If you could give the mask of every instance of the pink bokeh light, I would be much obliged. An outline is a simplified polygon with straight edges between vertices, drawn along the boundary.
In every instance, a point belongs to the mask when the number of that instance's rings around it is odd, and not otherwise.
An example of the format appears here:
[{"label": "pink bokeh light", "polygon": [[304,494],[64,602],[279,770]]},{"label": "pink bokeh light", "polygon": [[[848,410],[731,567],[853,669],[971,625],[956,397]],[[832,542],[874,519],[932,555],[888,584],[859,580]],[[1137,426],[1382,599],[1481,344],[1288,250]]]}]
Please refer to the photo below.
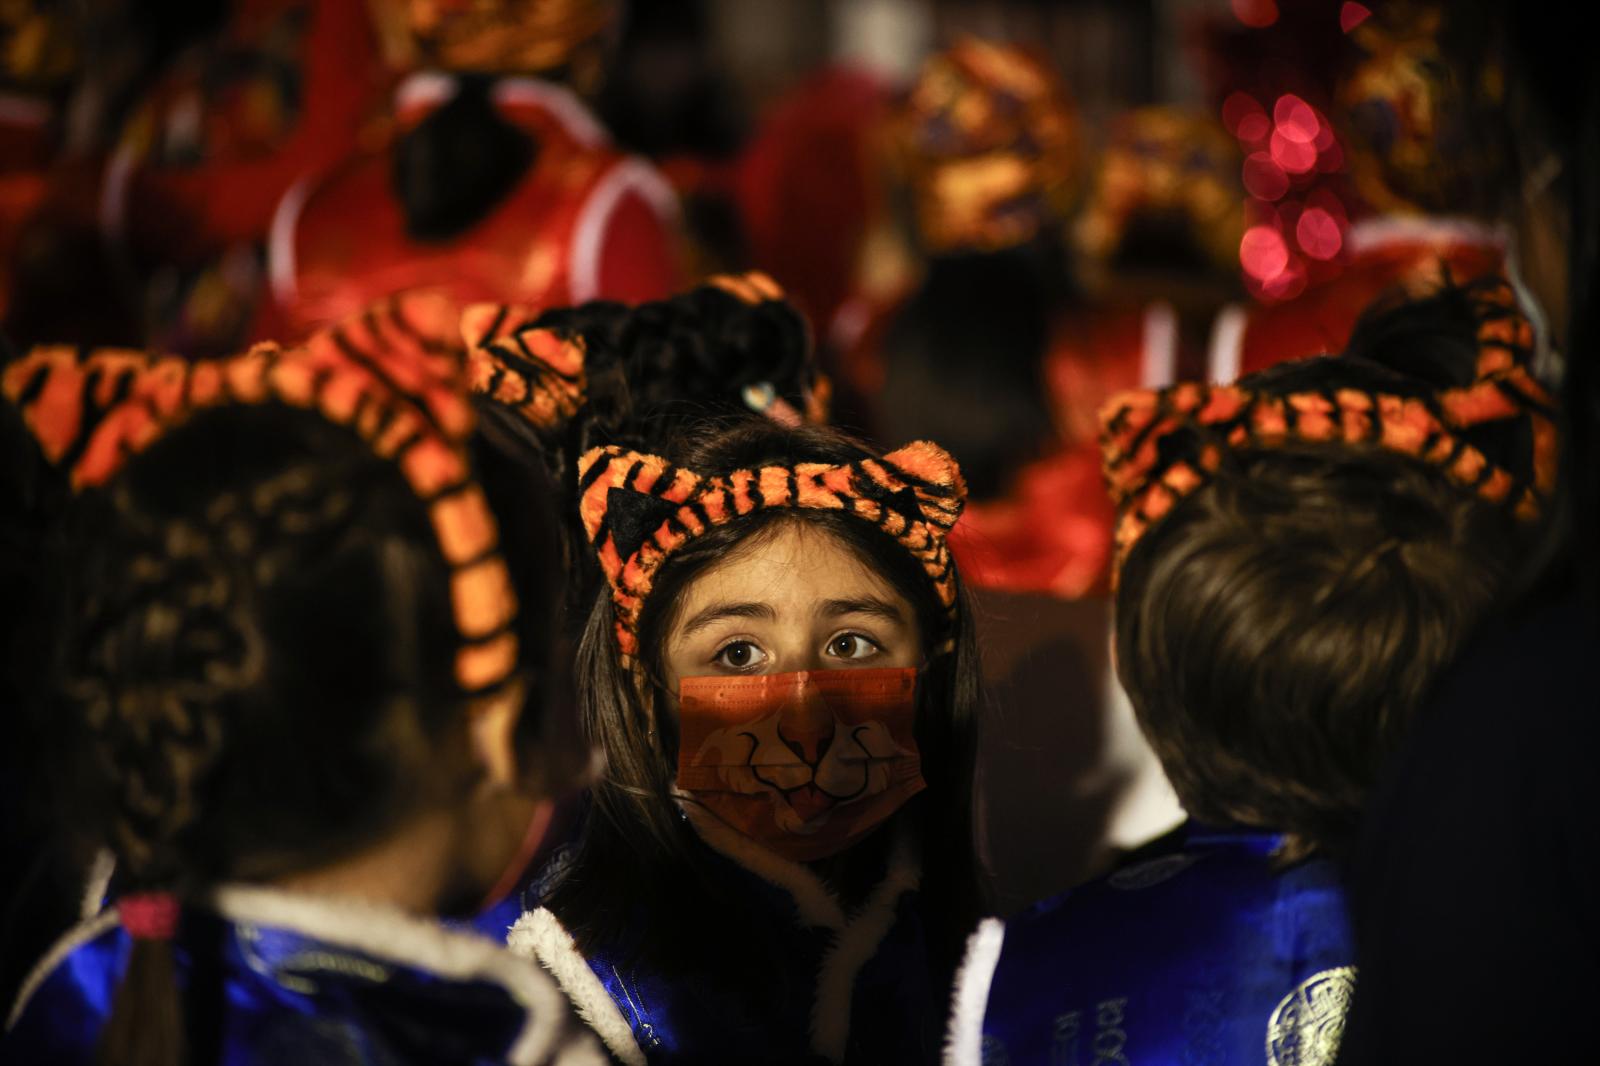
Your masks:
[{"label": "pink bokeh light", "polygon": [[1287,139],[1296,143],[1315,144],[1324,125],[1315,110],[1301,98],[1292,94],[1286,94],[1278,98],[1274,106],[1273,120],[1277,130]]},{"label": "pink bokeh light", "polygon": [[1272,124],[1270,119],[1263,111],[1243,116],[1234,132],[1240,141],[1250,145],[1264,141],[1272,131]]},{"label": "pink bokeh light", "polygon": [[1283,168],[1266,152],[1254,152],[1245,159],[1242,170],[1242,181],[1249,194],[1261,200],[1274,201],[1282,198],[1289,191],[1290,181]]},{"label": "pink bokeh light", "polygon": [[1240,261],[1247,274],[1264,285],[1281,275],[1290,265],[1290,255],[1287,243],[1275,227],[1268,225],[1256,225],[1247,230],[1243,236],[1240,247]]},{"label": "pink bokeh light", "polygon": [[1338,254],[1343,244],[1343,236],[1340,224],[1329,212],[1319,207],[1310,207],[1301,213],[1295,227],[1296,240],[1302,250],[1311,258],[1323,261],[1330,260]]},{"label": "pink bokeh light", "polygon": [[1263,28],[1273,25],[1280,15],[1275,0],[1231,0],[1231,7],[1236,18],[1245,25],[1252,28]]},{"label": "pink bokeh light", "polygon": [[1341,6],[1339,17],[1342,32],[1349,34],[1371,16],[1371,10],[1362,4],[1349,0]]},{"label": "pink bokeh light", "polygon": [[1290,174],[1305,174],[1317,167],[1319,154],[1314,144],[1309,140],[1297,140],[1287,135],[1281,126],[1273,131],[1270,141],[1270,153],[1272,160]]},{"label": "pink bokeh light", "polygon": [[[1221,114],[1225,127],[1236,136],[1242,136],[1240,129],[1242,123],[1247,119],[1257,117],[1265,119],[1264,109],[1254,97],[1243,91],[1235,91],[1229,95],[1223,104]],[[1265,131],[1258,135],[1265,136]]]}]

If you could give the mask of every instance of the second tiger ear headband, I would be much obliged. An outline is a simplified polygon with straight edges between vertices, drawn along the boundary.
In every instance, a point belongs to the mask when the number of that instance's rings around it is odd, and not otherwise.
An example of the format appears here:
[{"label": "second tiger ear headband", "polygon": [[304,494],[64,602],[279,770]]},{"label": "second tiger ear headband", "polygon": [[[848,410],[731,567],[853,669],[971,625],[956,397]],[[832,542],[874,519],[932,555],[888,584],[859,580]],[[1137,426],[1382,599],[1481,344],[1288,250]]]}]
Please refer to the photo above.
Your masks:
[{"label": "second tiger ear headband", "polygon": [[[573,417],[584,402],[587,388],[585,342],[581,336],[569,336],[535,324],[539,312],[515,305],[481,304],[469,306],[460,316],[460,334],[465,343],[469,387],[514,409],[539,430],[555,430]],[[815,387],[805,394],[803,411],[785,401],[769,381],[745,387],[741,397],[750,410],[788,427],[825,421],[831,390],[828,380],[819,374]],[[782,289],[767,275],[757,270],[737,275],[714,275],[704,282],[751,306],[786,299]]]},{"label": "second tiger ear headband", "polygon": [[659,458],[611,446],[589,450],[579,461],[580,518],[612,593],[619,649],[628,660],[638,654],[637,626],[660,567],[682,546],[705,532],[760,510],[783,508],[827,510],[853,515],[894,538],[923,568],[952,618],[956,609],[956,583],[946,536],[963,510],[966,489],[956,462],[938,446],[920,441],[879,458],[866,457],[840,465],[809,463],[738,470],[724,476],[703,476]]},{"label": "second tiger ear headband", "polygon": [[500,546],[497,524],[471,469],[466,445],[476,422],[459,373],[459,358],[433,339],[448,334],[455,320],[419,321],[417,313],[446,315],[447,308],[409,301],[382,305],[373,312],[315,335],[304,347],[285,350],[266,344],[224,359],[192,361],[131,351],[78,352],[68,347],[40,347],[4,370],[3,392],[19,409],[47,459],[65,469],[75,489],[99,486],[112,479],[129,455],[136,454],[197,412],[214,407],[276,403],[317,412],[332,423],[353,429],[379,457],[394,463],[425,507],[450,575],[452,610],[460,641],[454,665],[457,684],[468,696],[492,692],[510,678],[518,663],[517,600]]},{"label": "second tiger ear headband", "polygon": [[[1118,508],[1115,567],[1118,572],[1137,541],[1184,497],[1206,484],[1221,466],[1224,450],[1273,447],[1295,442],[1374,446],[1426,462],[1488,502],[1508,506],[1520,520],[1535,520],[1555,487],[1559,448],[1550,395],[1526,370],[1525,357],[1533,342],[1532,327],[1517,310],[1510,288],[1497,288],[1486,299],[1498,309],[1480,322],[1477,379],[1466,387],[1446,390],[1426,399],[1344,388],[1289,394],[1262,393],[1247,388],[1184,383],[1162,389],[1125,392],[1110,399],[1101,410],[1104,471],[1109,491]],[[1532,440],[1531,470],[1518,474],[1497,465],[1460,435],[1464,431],[1490,422],[1525,420]],[[1181,458],[1163,454],[1163,440],[1183,431],[1198,435],[1196,453]]]}]

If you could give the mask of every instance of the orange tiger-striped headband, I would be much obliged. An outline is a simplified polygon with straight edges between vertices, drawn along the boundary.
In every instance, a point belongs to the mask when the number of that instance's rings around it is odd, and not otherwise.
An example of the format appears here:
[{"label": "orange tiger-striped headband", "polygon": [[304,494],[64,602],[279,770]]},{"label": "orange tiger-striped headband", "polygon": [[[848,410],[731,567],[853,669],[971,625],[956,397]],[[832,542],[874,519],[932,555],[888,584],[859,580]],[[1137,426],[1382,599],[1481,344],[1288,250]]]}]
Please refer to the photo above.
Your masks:
[{"label": "orange tiger-striped headband", "polygon": [[517,411],[539,430],[555,430],[572,418],[584,402],[586,385],[585,369],[586,347],[582,336],[565,337],[552,330],[533,326],[538,313],[518,305],[474,304],[461,314],[460,331],[467,345],[467,378],[469,388]]},{"label": "orange tiger-striped headband", "polygon": [[[1535,520],[1555,487],[1559,448],[1551,396],[1527,371],[1523,361],[1533,342],[1532,326],[1516,309],[1509,289],[1498,289],[1488,299],[1502,309],[1479,324],[1477,378],[1472,384],[1421,398],[1343,388],[1275,395],[1240,387],[1183,383],[1158,390],[1129,391],[1113,397],[1101,408],[1103,462],[1108,489],[1119,510],[1115,562],[1118,571],[1139,538],[1170,512],[1179,500],[1208,483],[1220,467],[1225,451],[1275,447],[1294,442],[1373,446],[1424,461],[1488,502],[1508,506],[1519,520]],[[1460,434],[1488,422],[1525,420],[1532,440],[1531,470],[1518,474],[1496,464]],[[1183,431],[1197,435],[1197,447],[1182,457],[1164,455],[1163,441]]]},{"label": "orange tiger-striped headband", "polygon": [[382,321],[364,316],[362,321],[317,334],[304,347],[286,350],[267,343],[227,358],[197,361],[113,349],[83,354],[66,347],[40,347],[6,369],[0,384],[40,443],[46,458],[65,469],[74,488],[97,487],[114,477],[125,461],[201,410],[222,406],[276,403],[312,411],[359,434],[379,457],[392,460],[425,506],[450,574],[451,601],[460,641],[454,672],[462,691],[472,696],[493,690],[511,677],[518,659],[517,600],[499,542],[497,525],[470,467],[466,445],[475,423],[458,371],[422,352],[394,345],[399,335],[385,335]]},{"label": "orange tiger-striped headband", "polygon": [[786,508],[829,510],[855,515],[891,536],[919,562],[932,581],[940,601],[954,617],[956,606],[955,575],[946,539],[964,507],[966,487],[954,458],[936,445],[919,441],[880,458],[867,457],[842,465],[810,463],[739,470],[726,475],[702,476],[663,459],[610,446],[590,450],[579,461],[580,512],[584,527],[610,587],[617,617],[616,634],[621,654],[630,658],[638,653],[637,624],[660,567],[679,547],[709,530],[763,509]]}]

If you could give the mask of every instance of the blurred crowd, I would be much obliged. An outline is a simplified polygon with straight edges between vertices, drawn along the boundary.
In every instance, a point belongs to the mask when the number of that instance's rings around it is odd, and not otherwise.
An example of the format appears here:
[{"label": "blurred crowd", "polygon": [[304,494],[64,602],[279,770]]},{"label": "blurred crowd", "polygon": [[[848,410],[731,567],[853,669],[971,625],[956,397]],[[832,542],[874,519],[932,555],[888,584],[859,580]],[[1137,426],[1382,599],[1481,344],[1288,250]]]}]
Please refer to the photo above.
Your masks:
[{"label": "blurred crowd", "polygon": [[[0,493],[4,848],[0,954],[6,1062],[1265,1062],[1578,1061],[1598,973],[1594,686],[1580,676],[1596,641],[1593,276],[1599,111],[1574,15],[1533,5],[1334,0],[773,0],[186,0],[164,3],[0,2]],[[812,659],[791,656],[785,612],[815,602],[841,616]]]}]

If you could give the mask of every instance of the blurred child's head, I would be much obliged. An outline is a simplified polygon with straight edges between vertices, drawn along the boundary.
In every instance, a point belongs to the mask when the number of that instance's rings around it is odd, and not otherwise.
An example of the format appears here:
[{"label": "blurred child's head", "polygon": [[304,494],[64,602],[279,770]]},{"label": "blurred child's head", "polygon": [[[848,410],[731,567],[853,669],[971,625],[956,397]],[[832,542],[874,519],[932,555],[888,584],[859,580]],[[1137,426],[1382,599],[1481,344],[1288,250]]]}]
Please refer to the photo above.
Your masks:
[{"label": "blurred child's head", "polygon": [[[1493,381],[1472,392],[1480,371],[1480,336],[1520,322],[1503,304],[1457,288],[1431,300],[1376,312],[1359,327],[1346,354],[1281,365],[1241,381],[1238,388],[1164,393],[1144,434],[1108,448],[1108,473],[1114,484],[1137,452],[1151,462],[1149,477],[1125,483],[1116,610],[1115,650],[1119,676],[1185,807],[1201,821],[1276,829],[1290,834],[1290,852],[1339,847],[1350,838],[1379,767],[1407,728],[1439,670],[1454,658],[1518,557],[1518,510],[1547,492],[1549,454],[1539,392]],[[1511,395],[1499,417],[1457,416],[1475,403],[1493,405]],[[1108,431],[1132,424],[1118,421],[1113,400]]]}]

